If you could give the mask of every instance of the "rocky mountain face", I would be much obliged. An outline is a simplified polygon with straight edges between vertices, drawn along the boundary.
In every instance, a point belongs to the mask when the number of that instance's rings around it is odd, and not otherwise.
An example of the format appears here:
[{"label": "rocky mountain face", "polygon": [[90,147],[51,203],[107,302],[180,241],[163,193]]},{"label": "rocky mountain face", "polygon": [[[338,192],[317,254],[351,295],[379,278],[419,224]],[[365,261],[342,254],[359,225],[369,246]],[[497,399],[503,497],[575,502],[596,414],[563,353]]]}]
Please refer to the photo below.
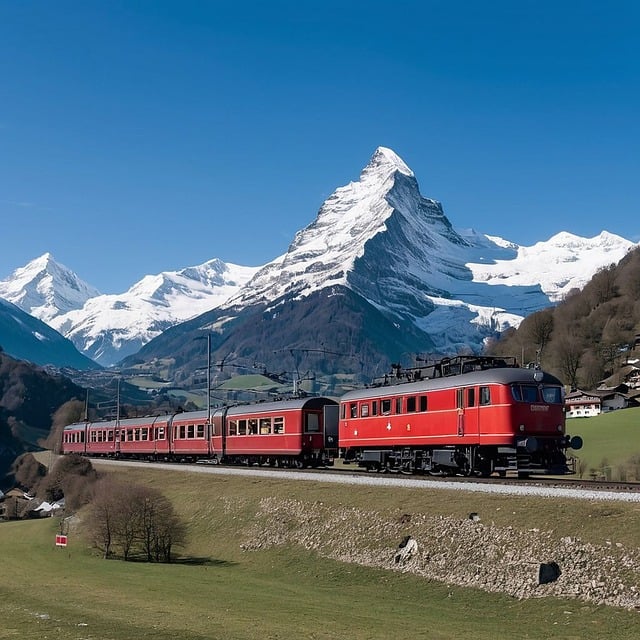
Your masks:
[{"label": "rocky mountain face", "polygon": [[[79,349],[102,364],[112,364],[125,357],[129,363],[170,356],[175,362],[178,376],[188,368],[190,358],[203,350],[192,338],[210,333],[216,357],[221,359],[248,358],[269,369],[318,370],[320,354],[334,353],[326,366],[344,370],[362,370],[362,362],[376,369],[416,353],[444,354],[481,350],[486,341],[505,329],[519,324],[524,317],[561,299],[572,289],[583,287],[599,268],[619,261],[634,244],[605,232],[589,240],[565,232],[530,247],[521,247],[503,239],[453,227],[439,202],[422,196],[413,172],[391,149],[379,147],[357,180],[337,189],[321,207],[314,221],[296,234],[287,252],[260,269],[244,268],[214,260],[198,267],[146,277],[122,295],[79,297],[76,308],[47,312],[50,324],[72,340]],[[28,309],[41,309],[47,305],[30,299]]]},{"label": "rocky mountain face", "polygon": [[0,299],[0,348],[5,352],[16,358],[44,365],[49,365],[59,368],[69,367],[81,370],[87,370],[100,368],[95,362],[78,351],[70,340],[66,339],[48,325],[23,311],[15,305]]}]

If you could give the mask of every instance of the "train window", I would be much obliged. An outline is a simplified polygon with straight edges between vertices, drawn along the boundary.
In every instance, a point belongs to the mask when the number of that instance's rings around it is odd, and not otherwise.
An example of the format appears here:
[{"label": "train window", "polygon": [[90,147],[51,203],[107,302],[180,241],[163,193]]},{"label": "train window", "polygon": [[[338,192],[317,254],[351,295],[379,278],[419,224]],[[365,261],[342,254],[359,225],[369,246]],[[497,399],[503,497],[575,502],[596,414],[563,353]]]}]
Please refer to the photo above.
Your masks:
[{"label": "train window", "polygon": [[417,406],[416,397],[414,396],[409,396],[411,397],[407,397],[407,412],[414,412],[417,410]]},{"label": "train window", "polygon": [[90,442],[96,442],[97,440],[96,436],[96,432],[95,431],[91,431],[90,434]]},{"label": "train window", "polygon": [[272,418],[269,417],[265,418],[261,418],[260,421],[260,434],[262,435],[266,435],[271,434],[271,419]]},{"label": "train window", "polygon": [[365,403],[361,405],[360,412],[361,417],[368,417],[369,415],[369,407],[368,403]]},{"label": "train window", "polygon": [[182,439],[186,439],[186,425],[180,425],[179,428],[179,438]]},{"label": "train window", "polygon": [[420,395],[420,409],[418,409],[422,412],[426,412],[427,410],[427,397],[426,395],[422,395],[421,397]]},{"label": "train window", "polygon": [[474,407],[475,405],[475,388],[468,388],[467,391],[467,407]]},{"label": "train window", "polygon": [[160,440],[164,440],[165,438],[165,431],[164,427],[161,427],[157,428],[157,439]]},{"label": "train window", "polygon": [[273,429],[275,434],[280,434],[284,433],[284,417],[274,417],[273,422]]},{"label": "train window", "polygon": [[203,424],[198,424],[196,428],[196,437],[201,439],[205,437],[205,425]]},{"label": "train window", "polygon": [[371,412],[373,416],[379,415],[378,414],[378,402],[377,400],[373,400],[372,403],[372,410]]},{"label": "train window", "polygon": [[340,418],[344,420],[346,417],[346,403],[342,403],[340,407]]},{"label": "train window", "polygon": [[148,428],[142,428],[141,433],[141,438],[143,441],[147,441],[149,439],[148,434]]},{"label": "train window", "polygon": [[480,388],[480,405],[489,405],[491,402],[490,391],[490,387],[483,386],[481,387]]},{"label": "train window", "polygon": [[245,435],[248,433],[247,428],[247,421],[244,419],[242,419],[238,421],[238,435]]},{"label": "train window", "polygon": [[247,434],[257,434],[258,432],[258,420],[256,419],[249,419],[247,422]]},{"label": "train window", "polygon": [[542,387],[542,393],[543,399],[546,403],[555,404],[563,404],[564,401],[561,387]]},{"label": "train window", "polygon": [[195,425],[191,424],[187,426],[187,438],[192,439],[195,437]]},{"label": "train window", "polygon": [[357,418],[357,403],[350,403],[350,417],[353,418]]},{"label": "train window", "polygon": [[236,420],[229,420],[228,425],[228,435],[237,435],[238,431],[238,424]]},{"label": "train window", "polygon": [[307,413],[305,417],[305,432],[316,432],[320,431],[320,427],[319,414],[313,413]]},{"label": "train window", "polygon": [[395,413],[397,414],[401,414],[402,412],[402,398],[396,398],[395,401]]},{"label": "train window", "polygon": [[538,387],[531,385],[512,385],[512,394],[515,400],[523,402],[533,403],[538,402]]},{"label": "train window", "polygon": [[461,389],[456,389],[456,407],[460,409],[464,407],[464,389],[460,388]]},{"label": "train window", "polygon": [[391,400],[389,399],[383,399],[381,402],[381,406],[382,414],[385,415],[389,415],[391,412]]}]

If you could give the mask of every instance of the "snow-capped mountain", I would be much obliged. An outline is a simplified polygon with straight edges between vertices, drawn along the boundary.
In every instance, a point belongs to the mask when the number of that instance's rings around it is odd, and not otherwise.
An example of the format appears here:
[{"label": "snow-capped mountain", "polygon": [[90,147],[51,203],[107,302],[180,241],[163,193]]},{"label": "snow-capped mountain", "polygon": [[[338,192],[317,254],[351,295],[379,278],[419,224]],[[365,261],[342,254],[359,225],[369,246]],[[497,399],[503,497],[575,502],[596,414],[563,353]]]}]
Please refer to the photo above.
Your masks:
[{"label": "snow-capped mountain", "polygon": [[75,344],[77,349],[103,366],[109,366],[137,350],[167,328],[218,306],[234,293],[254,275],[259,267],[246,267],[227,263],[214,259],[198,266],[146,276],[123,294],[102,295],[47,253],[19,269],[0,283],[0,297],[14,304],[27,313],[44,321]]},{"label": "snow-capped mountain", "polygon": [[446,354],[464,348],[480,349],[485,338],[510,326],[517,326],[523,317],[558,300],[572,288],[583,286],[599,268],[620,260],[634,243],[605,232],[591,240],[564,233],[530,247],[521,247],[500,238],[484,235],[472,230],[456,231],[444,214],[441,203],[421,196],[413,171],[391,150],[380,146],[358,180],[338,189],[323,203],[315,221],[296,235],[286,254],[268,264],[244,287],[222,307],[230,310],[226,320],[245,308],[263,304],[274,310],[278,303],[302,298],[324,288],[344,285],[381,310],[410,322],[428,335],[438,350]]},{"label": "snow-capped mountain", "polygon": [[[585,238],[566,232],[561,232],[544,242],[539,242],[530,247],[511,245],[514,255],[510,258],[496,260],[490,263],[476,264],[470,262],[467,266],[472,270],[474,282],[500,283],[510,286],[528,285],[538,281],[542,290],[552,302],[558,302],[573,289],[582,289],[598,269],[611,264],[618,263],[630,249],[634,247],[634,243],[614,234],[604,231],[592,238]],[[487,236],[490,240],[500,244],[504,243],[503,239]]]},{"label": "snow-capped mountain", "polygon": [[7,278],[0,282],[0,297],[14,304],[31,315],[47,323],[60,314],[81,308],[87,300],[99,295],[99,291],[79,278],[74,272],[57,262],[49,252],[31,261],[23,267],[17,269]]},{"label": "snow-capped mountain", "polygon": [[97,296],[86,301],[82,308],[58,315],[50,320],[51,326],[67,337],[84,353],[102,365],[111,366],[126,356],[132,354],[167,328],[218,306],[250,279],[259,268],[224,263],[216,258],[201,265],[145,277],[123,294]]}]

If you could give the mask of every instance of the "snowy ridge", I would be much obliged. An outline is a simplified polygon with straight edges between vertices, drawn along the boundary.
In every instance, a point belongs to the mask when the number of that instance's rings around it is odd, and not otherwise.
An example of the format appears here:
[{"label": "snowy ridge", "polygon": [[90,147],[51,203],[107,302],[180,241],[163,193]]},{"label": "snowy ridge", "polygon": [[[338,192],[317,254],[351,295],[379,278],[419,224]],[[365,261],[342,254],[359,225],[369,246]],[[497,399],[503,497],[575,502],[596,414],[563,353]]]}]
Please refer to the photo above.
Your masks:
[{"label": "snowy ridge", "polygon": [[215,259],[201,265],[145,277],[123,294],[98,296],[87,301],[82,308],[59,315],[51,320],[51,325],[74,342],[81,351],[101,364],[108,366],[135,352],[167,328],[217,307],[252,277],[258,268],[229,264]]},{"label": "snowy ridge", "polygon": [[[539,282],[542,290],[552,302],[560,301],[571,289],[582,289],[599,268],[619,262],[635,244],[616,235],[604,231],[592,238],[583,238],[567,232],[558,233],[546,242],[539,242],[530,247],[518,247],[516,256],[509,260],[497,260],[491,264],[467,264],[473,273],[475,282],[498,283],[510,286],[531,285]],[[589,268],[589,265],[597,265],[596,269]]]}]

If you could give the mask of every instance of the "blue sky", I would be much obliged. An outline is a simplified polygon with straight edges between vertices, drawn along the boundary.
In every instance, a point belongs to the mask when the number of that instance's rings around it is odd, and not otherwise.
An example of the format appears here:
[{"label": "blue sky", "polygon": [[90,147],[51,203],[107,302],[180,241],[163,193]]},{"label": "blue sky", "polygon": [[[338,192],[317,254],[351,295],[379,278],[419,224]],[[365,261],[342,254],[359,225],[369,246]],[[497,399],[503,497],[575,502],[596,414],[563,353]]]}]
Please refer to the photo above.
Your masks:
[{"label": "blue sky", "polygon": [[378,145],[390,147],[414,170],[423,195],[441,201],[452,225],[501,236],[520,244],[533,244],[563,230],[590,237],[604,229],[640,242],[640,72],[640,3],[633,1],[402,1],[197,2],[193,1],[0,0],[0,149],[1,279],[46,251],[104,293],[122,292],[144,275],[199,264],[214,257],[244,265],[262,265],[284,252],[296,231],[311,223],[323,201],[335,188],[356,179]]}]

